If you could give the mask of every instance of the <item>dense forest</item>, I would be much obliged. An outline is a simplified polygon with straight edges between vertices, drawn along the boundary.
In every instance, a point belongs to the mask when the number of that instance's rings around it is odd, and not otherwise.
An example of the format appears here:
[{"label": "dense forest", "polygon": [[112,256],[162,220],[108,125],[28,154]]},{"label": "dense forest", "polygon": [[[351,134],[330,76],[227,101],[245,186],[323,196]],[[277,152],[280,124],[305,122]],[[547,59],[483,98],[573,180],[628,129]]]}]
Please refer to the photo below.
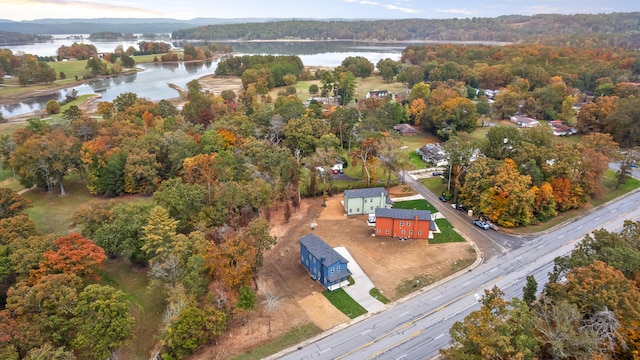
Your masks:
[{"label": "dense forest", "polygon": [[40,41],[49,41],[52,37],[48,35],[35,35],[27,34],[12,32],[0,31],[0,47],[26,43]]},{"label": "dense forest", "polygon": [[582,38],[586,35],[591,38],[592,46],[608,46],[636,48],[640,45],[638,34],[640,22],[638,13],[612,13],[614,14],[548,15],[521,16],[515,15],[492,18],[448,19],[413,19],[362,21],[322,21],[300,20],[253,23],[210,25],[189,29],[177,30],[172,33],[173,39],[224,40],[254,40],[299,39],[330,40],[338,39],[355,40],[404,41],[422,40],[487,42],[491,41],[508,42],[532,42],[551,43],[577,46],[582,44]]}]

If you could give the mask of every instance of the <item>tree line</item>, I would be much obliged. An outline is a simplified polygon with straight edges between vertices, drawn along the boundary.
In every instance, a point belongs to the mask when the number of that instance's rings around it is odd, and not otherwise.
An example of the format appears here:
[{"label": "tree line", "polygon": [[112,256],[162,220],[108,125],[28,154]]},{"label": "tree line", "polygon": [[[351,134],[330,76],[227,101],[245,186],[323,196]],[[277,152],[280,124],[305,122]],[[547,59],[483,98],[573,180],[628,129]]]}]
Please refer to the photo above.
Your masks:
[{"label": "tree line", "polygon": [[639,337],[640,329],[640,293],[637,280],[640,249],[638,245],[640,222],[626,221],[620,234],[600,229],[585,237],[569,255],[555,259],[555,265],[541,294],[537,296],[537,283],[533,276],[527,276],[527,283],[523,290],[522,298],[505,299],[503,291],[496,287],[486,291],[482,298],[480,310],[472,312],[461,322],[456,322],[450,330],[451,338],[451,347],[440,352],[447,359],[634,359],[640,351]]},{"label": "tree line", "polygon": [[210,25],[172,31],[172,38],[192,40],[274,40],[279,39],[352,40],[405,41],[415,40],[501,42],[534,42],[562,44],[570,42],[575,46],[590,44],[596,47],[616,47],[637,48],[638,12],[626,13],[561,15],[555,14],[542,14],[530,16],[511,15],[491,18],[445,19],[414,19],[359,21],[328,21],[300,20]]}]

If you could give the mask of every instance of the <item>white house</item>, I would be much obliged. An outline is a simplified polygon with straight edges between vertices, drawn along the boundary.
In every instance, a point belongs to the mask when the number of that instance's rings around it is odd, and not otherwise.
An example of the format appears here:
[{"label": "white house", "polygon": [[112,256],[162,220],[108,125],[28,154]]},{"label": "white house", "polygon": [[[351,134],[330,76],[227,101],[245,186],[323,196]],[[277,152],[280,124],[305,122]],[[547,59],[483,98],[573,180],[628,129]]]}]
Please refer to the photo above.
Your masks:
[{"label": "white house", "polygon": [[535,119],[523,116],[515,116],[515,115],[510,117],[510,121],[523,128],[527,128],[536,127],[540,125],[540,123],[536,120]]},{"label": "white house", "polygon": [[376,208],[391,208],[392,202],[387,196],[386,190],[380,186],[376,188],[369,188],[349,190],[344,190],[344,195],[343,206],[347,215],[370,214],[375,213]]},{"label": "white house", "polygon": [[438,167],[440,167],[448,165],[446,154],[439,144],[428,144],[416,150],[416,153],[421,156],[422,160],[433,164]]}]

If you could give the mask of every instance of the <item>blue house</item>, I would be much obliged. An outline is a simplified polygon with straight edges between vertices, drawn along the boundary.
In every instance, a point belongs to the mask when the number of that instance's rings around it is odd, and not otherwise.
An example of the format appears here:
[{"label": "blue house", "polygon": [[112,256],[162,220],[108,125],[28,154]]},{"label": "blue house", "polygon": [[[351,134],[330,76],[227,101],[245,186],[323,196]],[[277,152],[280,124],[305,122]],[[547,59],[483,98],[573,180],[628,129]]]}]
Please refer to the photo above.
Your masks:
[{"label": "blue house", "polygon": [[318,281],[329,290],[335,290],[348,283],[347,279],[351,274],[347,267],[348,261],[336,251],[318,237],[312,234],[308,234],[299,240],[300,244],[300,257],[302,265],[309,271],[311,278]]}]

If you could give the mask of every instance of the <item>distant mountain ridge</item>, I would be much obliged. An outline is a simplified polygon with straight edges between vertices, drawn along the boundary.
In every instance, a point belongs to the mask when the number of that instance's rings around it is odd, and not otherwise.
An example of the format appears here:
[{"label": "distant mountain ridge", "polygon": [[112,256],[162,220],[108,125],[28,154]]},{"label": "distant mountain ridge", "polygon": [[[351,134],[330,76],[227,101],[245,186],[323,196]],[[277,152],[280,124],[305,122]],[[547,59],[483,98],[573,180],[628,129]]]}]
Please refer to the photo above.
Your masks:
[{"label": "distant mountain ridge", "polygon": [[81,34],[97,32],[142,33],[170,33],[177,30],[209,25],[225,24],[267,22],[283,19],[265,18],[235,18],[231,19],[219,18],[196,18],[188,20],[183,20],[163,18],[99,18],[95,19],[42,19],[19,21],[14,21],[6,19],[0,19],[0,31],[12,32],[26,34]]}]

